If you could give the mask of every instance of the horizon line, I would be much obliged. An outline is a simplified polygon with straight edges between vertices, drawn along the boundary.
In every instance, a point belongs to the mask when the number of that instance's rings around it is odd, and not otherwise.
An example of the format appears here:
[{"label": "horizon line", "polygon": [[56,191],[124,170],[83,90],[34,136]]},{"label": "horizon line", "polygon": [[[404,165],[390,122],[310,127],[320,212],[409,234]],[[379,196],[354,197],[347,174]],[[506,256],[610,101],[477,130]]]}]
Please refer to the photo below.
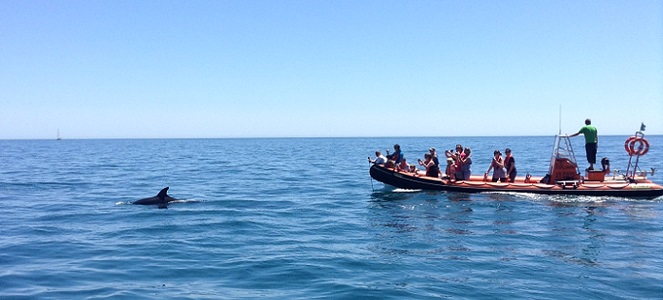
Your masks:
[{"label": "horizon line", "polygon": [[[113,137],[103,138],[99,137],[81,138],[63,138],[59,139],[53,138],[0,138],[0,141],[47,141],[51,140],[55,141],[76,140],[183,140],[228,139],[353,139],[368,138],[372,139],[395,138],[486,138],[509,137],[545,137],[556,136],[559,134],[553,134],[549,135],[472,135],[426,136],[342,136],[276,136],[272,137],[266,136],[226,137]],[[631,135],[617,134],[606,134],[600,136],[605,136],[609,137],[616,136],[629,136]],[[663,134],[650,134],[647,136],[659,136]]]}]

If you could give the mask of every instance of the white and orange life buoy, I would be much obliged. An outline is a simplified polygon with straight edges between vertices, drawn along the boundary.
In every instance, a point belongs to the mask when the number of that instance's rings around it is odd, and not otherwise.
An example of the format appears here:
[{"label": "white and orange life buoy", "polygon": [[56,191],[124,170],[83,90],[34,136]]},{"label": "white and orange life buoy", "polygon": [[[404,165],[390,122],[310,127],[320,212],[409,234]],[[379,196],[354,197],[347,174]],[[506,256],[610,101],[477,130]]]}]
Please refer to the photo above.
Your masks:
[{"label": "white and orange life buoy", "polygon": [[627,153],[631,156],[635,155],[640,156],[646,154],[648,151],[650,146],[648,141],[643,137],[630,136],[625,142],[624,146]]}]

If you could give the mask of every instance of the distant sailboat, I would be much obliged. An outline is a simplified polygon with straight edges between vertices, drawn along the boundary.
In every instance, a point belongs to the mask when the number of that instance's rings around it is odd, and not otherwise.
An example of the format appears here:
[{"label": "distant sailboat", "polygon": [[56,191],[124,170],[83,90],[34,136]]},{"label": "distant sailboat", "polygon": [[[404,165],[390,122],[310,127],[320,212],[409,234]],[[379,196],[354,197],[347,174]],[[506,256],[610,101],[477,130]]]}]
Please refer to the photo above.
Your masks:
[{"label": "distant sailboat", "polygon": [[58,128],[56,140],[62,140],[61,136],[60,135],[59,129]]}]

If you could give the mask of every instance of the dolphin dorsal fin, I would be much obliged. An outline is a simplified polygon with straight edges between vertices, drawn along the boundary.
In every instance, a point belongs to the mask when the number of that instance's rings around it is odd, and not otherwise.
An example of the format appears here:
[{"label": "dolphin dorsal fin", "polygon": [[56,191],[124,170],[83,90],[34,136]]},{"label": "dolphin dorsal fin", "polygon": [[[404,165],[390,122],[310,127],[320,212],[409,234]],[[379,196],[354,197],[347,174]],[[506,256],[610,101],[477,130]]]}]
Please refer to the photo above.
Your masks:
[{"label": "dolphin dorsal fin", "polygon": [[162,189],[157,195],[158,198],[163,199],[167,196],[167,194],[169,187],[166,187]]}]

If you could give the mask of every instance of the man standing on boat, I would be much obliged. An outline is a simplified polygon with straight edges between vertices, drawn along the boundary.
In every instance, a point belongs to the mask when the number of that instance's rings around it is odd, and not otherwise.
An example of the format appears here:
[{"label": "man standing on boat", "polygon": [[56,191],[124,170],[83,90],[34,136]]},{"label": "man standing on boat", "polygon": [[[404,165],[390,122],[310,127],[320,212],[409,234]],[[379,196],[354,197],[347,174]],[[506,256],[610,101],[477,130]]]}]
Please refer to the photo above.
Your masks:
[{"label": "man standing on boat", "polygon": [[570,137],[574,137],[582,133],[584,135],[586,143],[585,147],[586,151],[587,160],[590,165],[589,170],[593,170],[593,166],[596,162],[596,157],[598,145],[598,133],[597,128],[591,125],[591,119],[587,118],[585,121],[585,125],[576,133],[568,136]]}]

